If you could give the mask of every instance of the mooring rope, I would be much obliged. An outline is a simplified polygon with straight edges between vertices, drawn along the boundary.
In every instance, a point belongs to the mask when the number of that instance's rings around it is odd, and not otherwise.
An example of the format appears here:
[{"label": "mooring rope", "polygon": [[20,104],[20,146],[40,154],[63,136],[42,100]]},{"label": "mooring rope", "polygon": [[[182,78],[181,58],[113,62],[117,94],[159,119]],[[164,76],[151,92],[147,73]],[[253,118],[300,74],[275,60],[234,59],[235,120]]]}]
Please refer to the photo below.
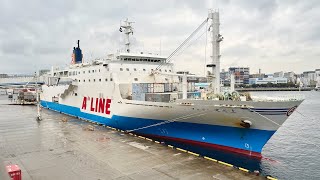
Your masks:
[{"label": "mooring rope", "polygon": [[[125,131],[127,132],[131,132],[139,130],[148,128],[157,126],[170,123],[175,122],[179,120],[182,120],[191,118],[201,116],[206,114],[209,113],[205,111],[211,111],[211,109],[209,110],[193,113],[183,116],[169,120],[164,121],[159,123],[157,123],[150,125],[134,129]],[[207,113],[204,113],[205,112]]]}]

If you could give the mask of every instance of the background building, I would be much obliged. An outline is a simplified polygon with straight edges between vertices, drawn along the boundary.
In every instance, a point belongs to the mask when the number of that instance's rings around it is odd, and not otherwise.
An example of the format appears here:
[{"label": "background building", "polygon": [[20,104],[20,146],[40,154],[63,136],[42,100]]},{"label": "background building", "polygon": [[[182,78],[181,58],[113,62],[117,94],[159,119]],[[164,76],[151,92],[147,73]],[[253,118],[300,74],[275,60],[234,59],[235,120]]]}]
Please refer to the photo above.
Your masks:
[{"label": "background building", "polygon": [[304,73],[303,71],[301,82],[302,82],[304,87],[315,87],[317,83],[316,71],[305,71]]},{"label": "background building", "polygon": [[230,67],[229,69],[229,73],[232,74],[234,74],[235,78],[235,83],[236,85],[249,84],[249,67]]},{"label": "background building", "polygon": [[296,76],[294,72],[285,72],[283,77],[286,78],[287,78],[288,82],[295,83],[296,83],[297,76]]},{"label": "background building", "polygon": [[282,71],[278,72],[275,72],[273,75],[274,78],[279,78],[280,76],[280,78],[284,77],[284,72]]},{"label": "background building", "polygon": [[40,76],[49,72],[50,72],[50,70],[44,69],[40,70],[39,71],[39,76]]},{"label": "background building", "polygon": [[275,84],[284,84],[288,83],[287,78],[280,77],[276,77],[268,76],[270,77],[262,78],[251,78],[250,77],[249,82],[252,86],[252,84],[266,84],[270,83]]},{"label": "background building", "polygon": [[317,84],[315,85],[318,87],[320,87],[320,69],[316,69],[315,71]]},{"label": "background building", "polygon": [[222,71],[220,73],[221,84],[229,86],[227,85],[230,85],[230,75],[229,71],[225,71],[223,68]]},{"label": "background building", "polygon": [[0,74],[0,78],[7,78],[9,76],[6,74]]}]

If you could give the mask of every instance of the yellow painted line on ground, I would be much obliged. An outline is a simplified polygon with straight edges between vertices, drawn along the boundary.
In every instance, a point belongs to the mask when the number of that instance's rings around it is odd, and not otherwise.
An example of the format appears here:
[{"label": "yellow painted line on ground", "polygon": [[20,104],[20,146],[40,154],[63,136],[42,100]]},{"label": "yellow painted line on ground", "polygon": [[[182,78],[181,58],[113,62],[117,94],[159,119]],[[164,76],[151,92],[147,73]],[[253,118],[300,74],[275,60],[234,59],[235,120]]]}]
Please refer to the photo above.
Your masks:
[{"label": "yellow painted line on ground", "polygon": [[121,130],[119,131],[123,132],[125,131]]},{"label": "yellow painted line on ground", "polygon": [[[154,142],[159,144],[161,142],[157,141],[154,141]],[[169,145],[168,144],[168,146],[169,146]]]},{"label": "yellow painted line on ground", "polygon": [[196,156],[201,156],[199,154],[188,151],[188,153]]},{"label": "yellow painted line on ground", "polygon": [[168,147],[173,148],[175,148],[171,145],[168,145]]},{"label": "yellow painted line on ground", "polygon": [[244,168],[239,167],[239,170],[246,171],[244,172],[248,172],[250,171]]},{"label": "yellow painted line on ground", "polygon": [[130,133],[128,134],[132,135],[134,134]]},{"label": "yellow painted line on ground", "polygon": [[152,141],[152,139],[146,138],[145,137],[146,140],[151,141]]},{"label": "yellow painted line on ground", "polygon": [[277,180],[277,179],[269,176],[265,177],[270,180]]},{"label": "yellow painted line on ground", "polygon": [[112,130],[116,130],[116,128],[111,128]]},{"label": "yellow painted line on ground", "polygon": [[137,136],[140,138],[145,139],[145,137],[141,136]]},{"label": "yellow painted line on ground", "polygon": [[178,150],[184,152],[188,152],[186,150],[179,148],[175,148]]},{"label": "yellow painted line on ground", "polygon": [[222,161],[218,161],[218,163],[231,167],[233,167],[233,165]]},{"label": "yellow painted line on ground", "polygon": [[210,160],[216,162],[217,162],[217,160],[206,156],[204,156],[205,159]]}]

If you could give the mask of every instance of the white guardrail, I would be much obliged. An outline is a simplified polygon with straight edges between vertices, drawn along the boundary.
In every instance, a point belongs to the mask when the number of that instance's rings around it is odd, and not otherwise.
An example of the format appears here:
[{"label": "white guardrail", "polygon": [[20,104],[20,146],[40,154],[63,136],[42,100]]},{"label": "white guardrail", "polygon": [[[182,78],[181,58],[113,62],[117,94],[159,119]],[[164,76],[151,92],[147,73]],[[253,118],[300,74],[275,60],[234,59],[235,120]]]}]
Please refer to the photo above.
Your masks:
[{"label": "white guardrail", "polygon": [[252,100],[255,101],[277,101],[275,102],[282,101],[300,101],[305,99],[305,96],[303,95],[284,95],[280,96],[271,96],[273,97],[267,96],[251,96]]}]

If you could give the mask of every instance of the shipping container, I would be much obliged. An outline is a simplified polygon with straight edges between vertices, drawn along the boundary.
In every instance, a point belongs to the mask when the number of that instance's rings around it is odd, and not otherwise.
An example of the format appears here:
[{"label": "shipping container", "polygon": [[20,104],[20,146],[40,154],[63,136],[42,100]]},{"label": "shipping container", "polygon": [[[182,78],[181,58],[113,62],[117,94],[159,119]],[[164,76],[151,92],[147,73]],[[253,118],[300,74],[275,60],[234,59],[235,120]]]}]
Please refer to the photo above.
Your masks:
[{"label": "shipping container", "polygon": [[155,92],[154,91],[154,88],[152,87],[148,87],[148,91],[146,92],[151,93]]},{"label": "shipping container", "polygon": [[137,83],[133,83],[132,86],[132,94],[138,93],[142,93],[140,92],[142,91],[139,84]]},{"label": "shipping container", "polygon": [[136,93],[132,95],[132,100],[141,101],[145,101],[145,93]]},{"label": "shipping container", "polygon": [[146,94],[145,95],[145,99],[146,101],[157,102],[169,102],[170,100],[170,94],[166,93],[163,94],[159,93],[148,93]]},{"label": "shipping container", "polygon": [[164,92],[164,84],[162,83],[154,83],[154,93]]},{"label": "shipping container", "polygon": [[172,92],[172,83],[165,83],[164,86],[164,92]]}]

